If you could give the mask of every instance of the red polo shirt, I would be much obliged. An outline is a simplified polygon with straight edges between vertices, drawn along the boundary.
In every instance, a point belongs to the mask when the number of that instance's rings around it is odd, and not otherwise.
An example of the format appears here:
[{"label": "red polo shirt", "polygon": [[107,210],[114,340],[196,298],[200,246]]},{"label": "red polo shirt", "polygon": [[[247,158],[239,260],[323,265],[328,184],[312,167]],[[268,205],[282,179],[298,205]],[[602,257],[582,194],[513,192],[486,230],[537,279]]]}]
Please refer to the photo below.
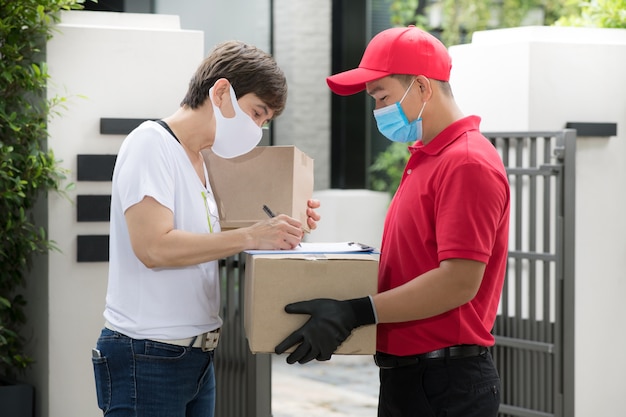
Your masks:
[{"label": "red polo shirt", "polygon": [[444,260],[454,258],[468,259],[486,263],[486,270],[477,295],[468,303],[442,314],[426,319],[400,323],[378,324],[377,347],[379,351],[401,356],[423,353],[449,346],[463,344],[493,345],[494,339],[490,332],[496,316],[506,268],[508,241],[510,189],[507,176],[500,156],[494,147],[479,131],[480,117],[470,116],[457,121],[449,126],[425,146],[419,141],[409,149],[411,154],[398,189],[391,203],[386,217],[381,249],[379,276],[379,292],[397,287],[437,267]]}]

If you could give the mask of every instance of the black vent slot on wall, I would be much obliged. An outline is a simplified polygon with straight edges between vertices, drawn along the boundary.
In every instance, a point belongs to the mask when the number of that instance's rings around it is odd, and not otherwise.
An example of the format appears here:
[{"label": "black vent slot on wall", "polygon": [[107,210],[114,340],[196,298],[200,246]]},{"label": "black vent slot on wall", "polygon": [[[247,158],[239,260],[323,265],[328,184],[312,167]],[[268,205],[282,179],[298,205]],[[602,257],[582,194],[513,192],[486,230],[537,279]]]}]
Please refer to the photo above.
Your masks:
[{"label": "black vent slot on wall", "polygon": [[111,195],[77,195],[77,222],[108,222],[110,219],[110,215]]},{"label": "black vent slot on wall", "polygon": [[582,137],[608,137],[617,135],[617,123],[598,123],[576,122],[566,122],[566,128],[576,129],[577,136]]},{"label": "black vent slot on wall", "polygon": [[77,155],[77,181],[111,181],[114,167],[117,155]]},{"label": "black vent slot on wall", "polygon": [[108,262],[109,258],[109,235],[77,235],[77,262]]},{"label": "black vent slot on wall", "polygon": [[126,135],[128,134],[142,123],[147,120],[156,120],[154,119],[142,119],[120,118],[100,118],[100,134],[105,135]]}]

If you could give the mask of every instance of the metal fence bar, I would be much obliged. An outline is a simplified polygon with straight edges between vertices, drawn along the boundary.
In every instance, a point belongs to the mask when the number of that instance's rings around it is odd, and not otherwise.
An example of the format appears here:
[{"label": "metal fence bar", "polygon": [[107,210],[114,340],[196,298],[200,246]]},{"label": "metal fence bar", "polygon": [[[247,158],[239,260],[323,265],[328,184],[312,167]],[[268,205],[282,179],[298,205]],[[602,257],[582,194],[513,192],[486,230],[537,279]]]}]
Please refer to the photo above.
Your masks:
[{"label": "metal fence bar", "polygon": [[[514,248],[521,251],[523,247],[524,230],[528,227],[524,225],[524,213],[523,202],[525,188],[524,183],[525,175],[518,173],[513,175],[514,179],[514,207],[515,219],[514,223],[515,233]],[[522,286],[524,260],[515,263],[514,282],[515,306],[514,315],[512,318],[514,325],[512,329],[513,336],[524,338],[523,322],[522,315],[522,298],[524,294]],[[523,351],[513,349],[512,354],[515,359],[513,365],[514,372],[511,373],[516,377],[516,381],[514,385],[513,396],[519,404],[526,404],[524,384],[527,379],[525,375],[526,368],[522,359]],[[523,166],[524,146],[523,138],[514,138],[515,166],[518,169]]]},{"label": "metal fence bar", "polygon": [[[529,374],[525,381],[524,391],[527,393],[529,407],[535,410],[544,408],[539,393],[541,386],[541,381],[545,381],[545,370],[540,363],[540,359],[541,355],[528,351],[523,351],[525,362],[533,365],[527,368]],[[528,258],[528,293],[527,297],[528,309],[528,327],[524,337],[533,340],[537,340],[538,329],[542,320],[538,320],[537,303],[537,282],[538,278],[536,269],[537,263],[535,259]],[[538,203],[537,192],[537,175],[529,175],[528,186],[529,191],[528,202],[528,215],[529,219],[528,232],[528,251],[537,252],[537,207]],[[529,148],[530,158],[529,162],[531,166],[535,166],[537,162],[537,145],[536,141],[531,140]]]},{"label": "metal fence bar", "polygon": [[[551,265],[558,263],[558,255],[556,255],[548,262],[542,262],[543,292],[543,298],[542,302],[545,319],[541,325],[540,340],[546,342],[553,342],[551,326],[545,323],[550,323],[551,312],[553,307],[551,301],[551,286],[553,274],[551,272]],[[553,186],[553,180],[552,176],[545,176],[543,179],[543,201],[544,201],[542,214],[543,224],[554,224],[552,204],[552,197],[554,193],[558,192],[559,188]],[[556,396],[553,388],[549,390],[545,389],[539,390],[538,394],[541,399],[540,409],[555,410],[555,404],[554,397]],[[550,140],[543,140],[543,160],[540,169],[551,173],[558,172],[547,168],[551,163],[553,145]],[[543,234],[542,245],[544,252],[555,253],[551,243],[552,239],[552,228],[544,227]],[[544,372],[544,384],[550,387],[554,387],[554,373],[556,369],[552,372]],[[544,369],[553,369],[553,360],[549,357],[542,357],[540,361],[540,365]],[[559,239],[558,234],[553,238]]]},{"label": "metal fence bar", "polygon": [[526,417],[554,417],[554,414],[531,410],[519,407],[512,406],[506,405],[502,405],[500,408],[501,415],[507,416]]},{"label": "metal fence bar", "polygon": [[508,253],[509,258],[522,259],[526,259],[544,261],[553,262],[557,260],[557,255],[544,253],[528,252],[512,250]]},{"label": "metal fence bar", "polygon": [[496,335],[495,337],[497,346],[501,346],[520,349],[523,350],[552,354],[555,348],[554,344],[517,338],[501,336]]},{"label": "metal fence bar", "polygon": [[557,231],[563,238],[557,241],[558,246],[555,251],[562,257],[557,263],[560,267],[556,274],[556,285],[562,298],[561,308],[557,309],[557,320],[561,325],[561,332],[557,332],[555,342],[563,347],[556,355],[556,378],[554,382],[561,399],[556,405],[557,412],[566,417],[575,417],[574,396],[574,360],[575,342],[574,338],[575,308],[575,210],[576,156],[576,130],[566,129],[557,140],[556,154],[564,167],[561,184],[563,191],[561,200],[557,200]]}]

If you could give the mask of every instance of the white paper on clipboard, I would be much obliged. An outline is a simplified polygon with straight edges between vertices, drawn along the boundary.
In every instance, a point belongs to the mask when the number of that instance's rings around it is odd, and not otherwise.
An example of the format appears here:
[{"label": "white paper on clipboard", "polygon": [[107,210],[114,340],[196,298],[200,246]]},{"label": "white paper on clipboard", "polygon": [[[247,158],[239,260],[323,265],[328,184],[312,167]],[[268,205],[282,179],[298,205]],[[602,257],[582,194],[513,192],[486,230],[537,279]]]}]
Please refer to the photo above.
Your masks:
[{"label": "white paper on clipboard", "polygon": [[291,250],[252,250],[246,251],[246,253],[255,254],[313,254],[336,253],[371,253],[376,252],[376,248],[356,242],[301,242],[301,245]]}]

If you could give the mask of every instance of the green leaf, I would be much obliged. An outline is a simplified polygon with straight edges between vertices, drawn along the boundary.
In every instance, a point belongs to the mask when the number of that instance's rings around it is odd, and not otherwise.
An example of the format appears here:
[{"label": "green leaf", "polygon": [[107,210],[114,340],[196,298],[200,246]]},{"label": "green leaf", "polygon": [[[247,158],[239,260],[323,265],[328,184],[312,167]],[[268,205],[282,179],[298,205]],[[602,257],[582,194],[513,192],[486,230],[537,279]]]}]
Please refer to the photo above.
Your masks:
[{"label": "green leaf", "polygon": [[[49,241],[45,228],[35,223],[32,210],[37,198],[51,190],[60,190],[66,172],[55,159],[53,152],[46,149],[48,136],[47,124],[54,101],[46,99],[46,84],[49,77],[48,67],[41,54],[46,42],[56,30],[54,24],[59,21],[59,11],[80,8],[80,0],[1,0],[0,5],[0,132],[0,222],[0,318],[0,375],[13,375],[29,366],[33,361],[24,352],[24,340],[20,334],[21,327],[26,321],[25,307],[26,299],[18,292],[25,284],[34,254],[54,249],[56,244]],[[63,104],[64,97],[56,100]]]}]

